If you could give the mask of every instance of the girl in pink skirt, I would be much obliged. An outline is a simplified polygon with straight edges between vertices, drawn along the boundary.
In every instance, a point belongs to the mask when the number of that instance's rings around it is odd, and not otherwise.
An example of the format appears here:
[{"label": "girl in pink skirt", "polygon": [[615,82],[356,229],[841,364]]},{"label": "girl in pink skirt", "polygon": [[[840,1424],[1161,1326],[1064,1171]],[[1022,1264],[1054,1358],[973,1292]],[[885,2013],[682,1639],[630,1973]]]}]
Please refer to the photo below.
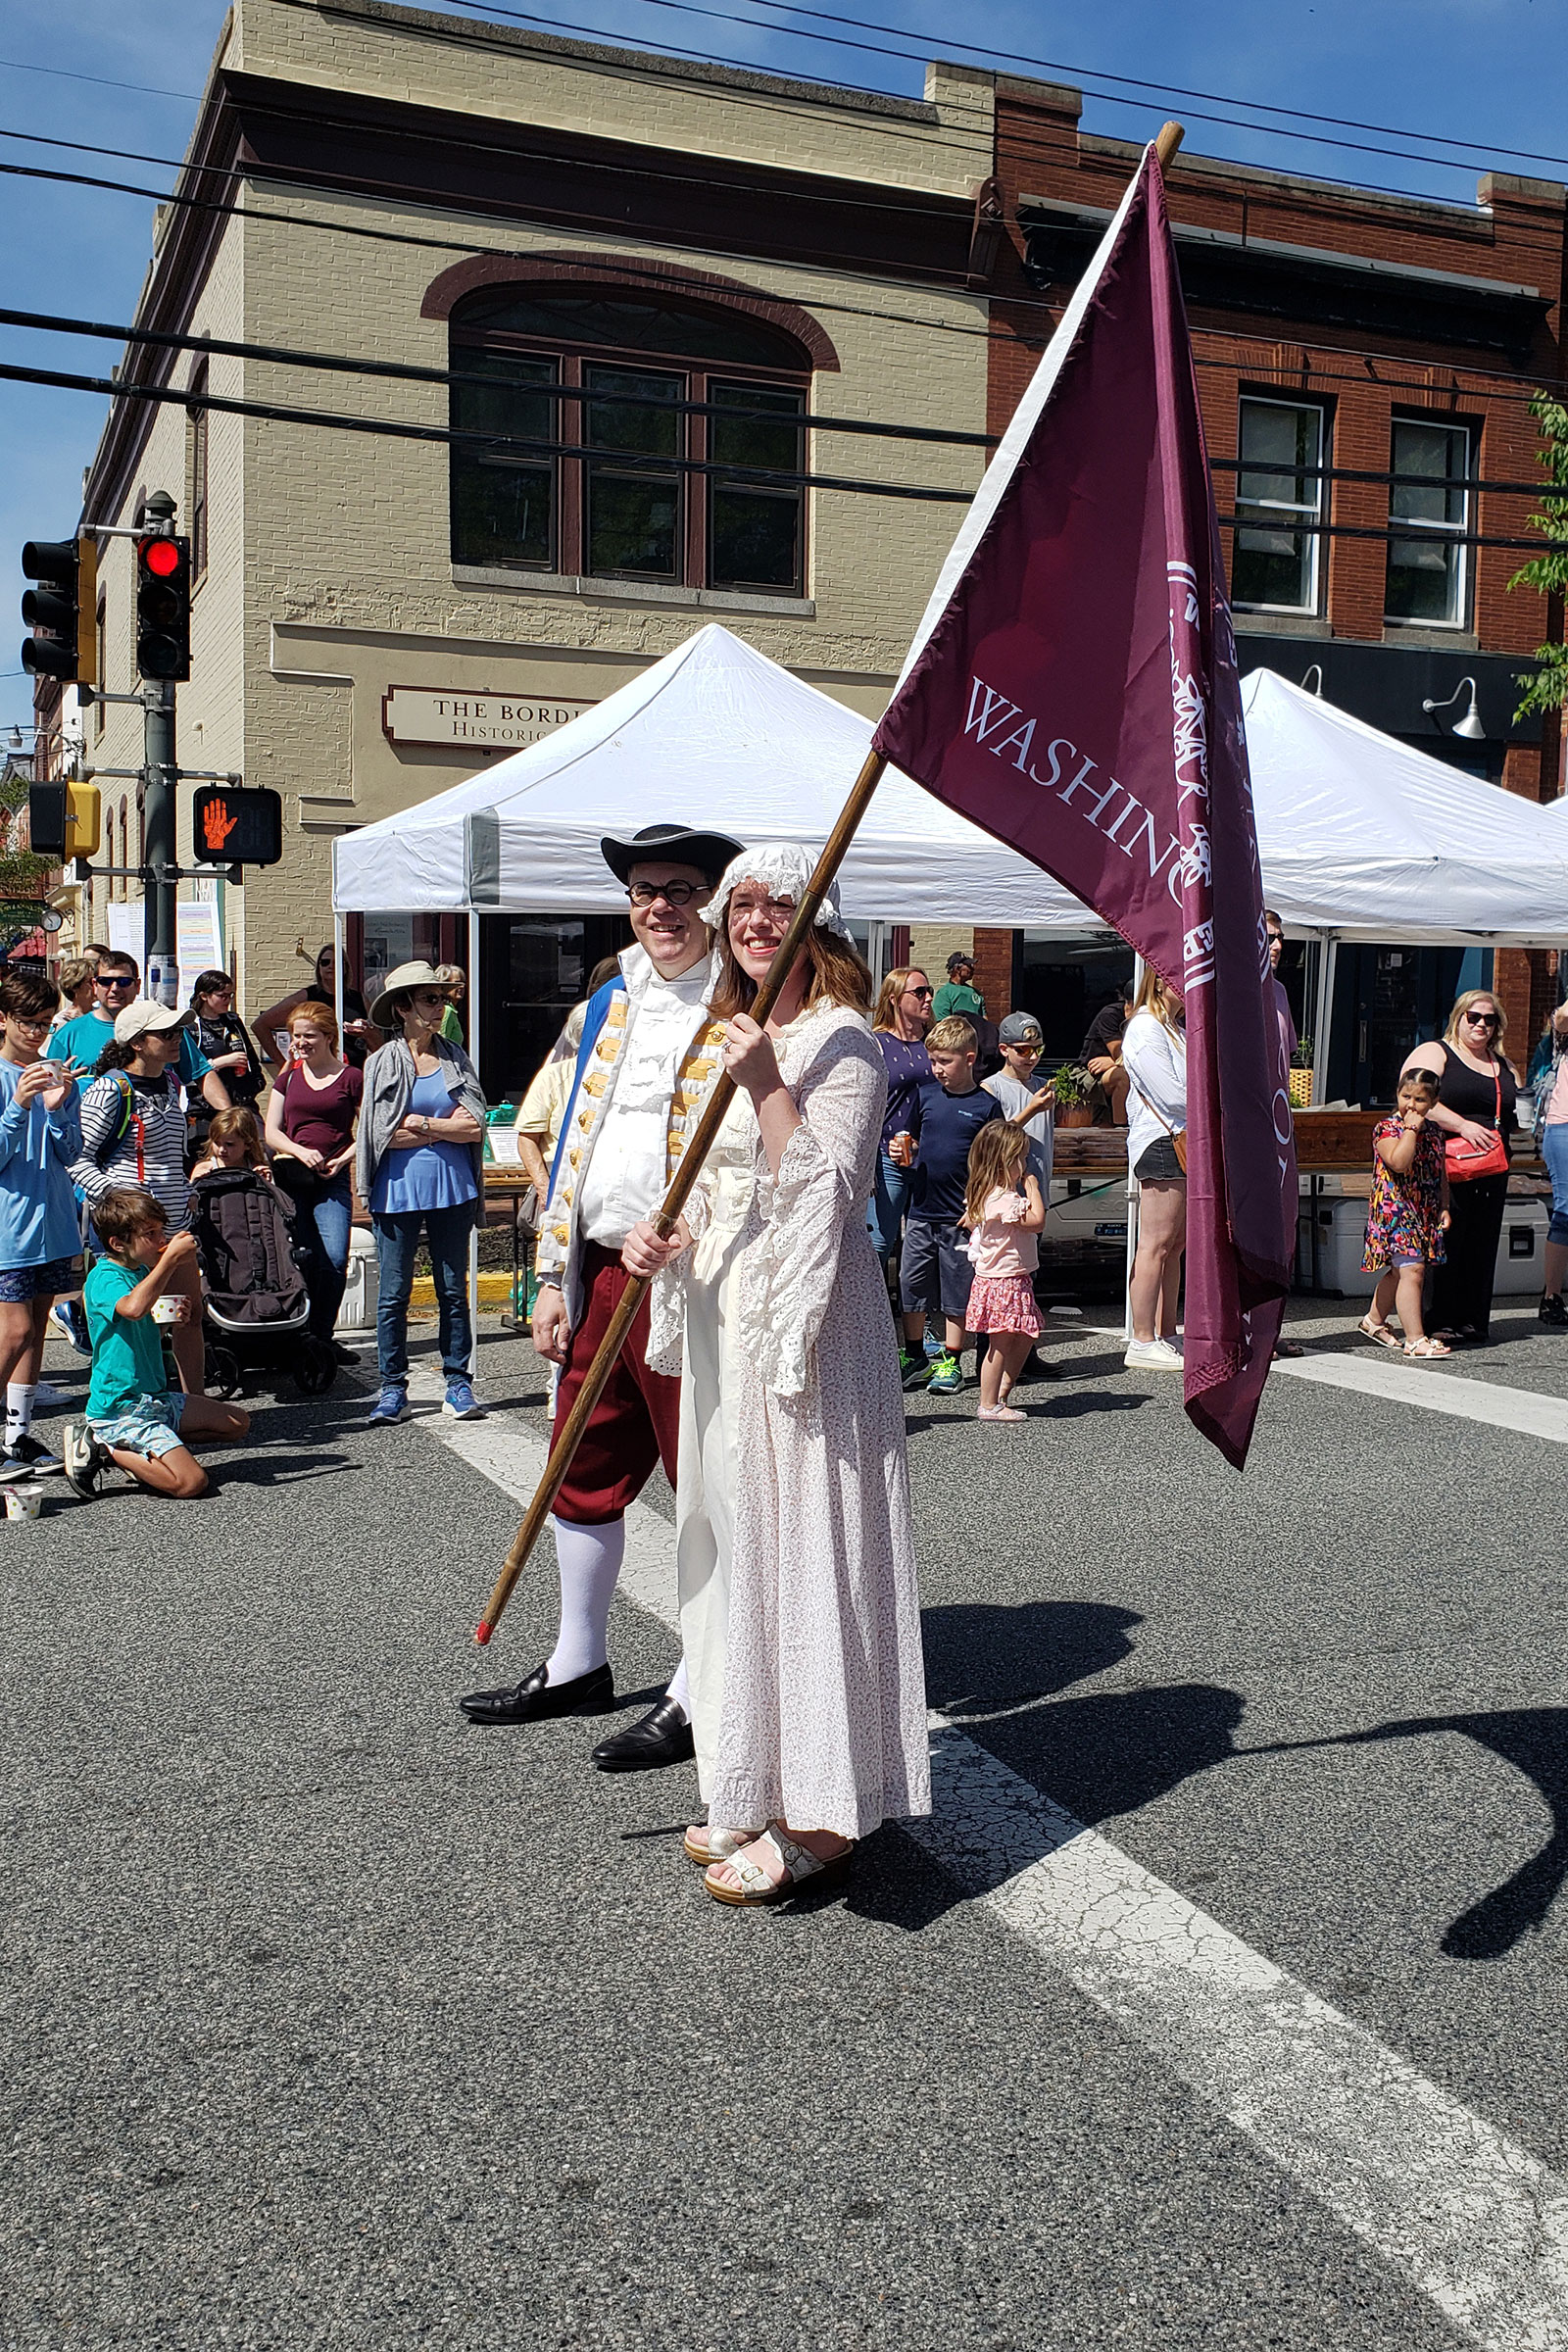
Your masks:
[{"label": "girl in pink skirt", "polygon": [[1027,1416],[1008,1402],[1009,1395],[1042,1328],[1033,1293],[1033,1277],[1038,1261],[1038,1238],[1047,1208],[1036,1177],[1027,1171],[1030,1138],[1022,1127],[999,1118],[979,1129],[969,1153],[964,1222],[972,1232],[966,1250],[976,1271],[965,1319],[970,1331],[987,1334],[989,1343],[980,1367],[980,1419],[1022,1422]]}]

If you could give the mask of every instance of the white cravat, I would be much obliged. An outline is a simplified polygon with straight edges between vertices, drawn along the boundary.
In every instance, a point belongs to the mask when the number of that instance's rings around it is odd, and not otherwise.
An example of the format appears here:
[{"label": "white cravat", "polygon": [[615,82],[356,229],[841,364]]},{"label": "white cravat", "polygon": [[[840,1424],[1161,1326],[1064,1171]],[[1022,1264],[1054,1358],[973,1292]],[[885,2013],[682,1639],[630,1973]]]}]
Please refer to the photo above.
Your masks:
[{"label": "white cravat", "polygon": [[640,1002],[633,1003],[626,1039],[617,1061],[613,1091],[583,1180],[578,1205],[580,1234],[605,1249],[619,1250],[636,1222],[651,1215],[665,1192],[670,1103],[681,1059],[691,1041],[710,982],[707,957],[672,982],[653,974]]}]

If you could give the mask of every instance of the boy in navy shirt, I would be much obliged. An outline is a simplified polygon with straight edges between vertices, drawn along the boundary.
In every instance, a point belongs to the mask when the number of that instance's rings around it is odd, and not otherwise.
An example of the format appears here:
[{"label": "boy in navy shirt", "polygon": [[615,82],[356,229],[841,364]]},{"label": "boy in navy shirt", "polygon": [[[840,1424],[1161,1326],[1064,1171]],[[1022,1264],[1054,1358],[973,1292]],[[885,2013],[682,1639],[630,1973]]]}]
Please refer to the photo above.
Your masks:
[{"label": "boy in navy shirt", "polygon": [[[925,1040],[937,1083],[922,1087],[906,1133],[894,1139],[889,1154],[913,1172],[901,1270],[901,1294],[906,1338],[900,1365],[905,1389],[926,1386],[931,1393],[954,1394],[964,1385],[959,1356],[967,1338],[964,1320],[974,1272],[959,1228],[963,1213],[970,1146],[981,1126],[1004,1114],[999,1101],[976,1084],[977,1034],[967,1020],[955,1014],[935,1023]],[[944,1317],[945,1351],[927,1367],[921,1349],[927,1311]]]}]

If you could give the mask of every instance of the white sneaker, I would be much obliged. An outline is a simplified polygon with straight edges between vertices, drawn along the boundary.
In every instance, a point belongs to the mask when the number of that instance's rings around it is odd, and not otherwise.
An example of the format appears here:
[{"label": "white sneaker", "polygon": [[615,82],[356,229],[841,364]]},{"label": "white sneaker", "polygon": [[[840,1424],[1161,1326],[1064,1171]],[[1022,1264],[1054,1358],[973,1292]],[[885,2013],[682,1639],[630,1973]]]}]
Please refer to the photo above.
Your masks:
[{"label": "white sneaker", "polygon": [[1134,1341],[1127,1347],[1123,1361],[1127,1368],[1156,1371],[1179,1371],[1184,1369],[1181,1350],[1165,1339],[1157,1338],[1148,1343]]}]

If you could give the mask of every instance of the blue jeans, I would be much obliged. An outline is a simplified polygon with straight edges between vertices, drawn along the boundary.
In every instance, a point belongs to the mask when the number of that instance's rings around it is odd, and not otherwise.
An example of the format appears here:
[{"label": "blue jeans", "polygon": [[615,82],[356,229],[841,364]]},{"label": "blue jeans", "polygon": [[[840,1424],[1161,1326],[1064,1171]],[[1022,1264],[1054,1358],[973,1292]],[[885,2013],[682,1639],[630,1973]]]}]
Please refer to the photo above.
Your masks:
[{"label": "blue jeans", "polygon": [[439,1339],[443,1366],[448,1378],[468,1375],[472,1337],[466,1290],[468,1238],[478,1212],[477,1200],[445,1208],[373,1215],[372,1221],[376,1244],[379,1278],[377,1340],[379,1372],[382,1383],[406,1387],[408,1378],[407,1320],[416,1248],[422,1226],[429,1247],[439,1316]]},{"label": "blue jeans", "polygon": [[1542,1154],[1552,1185],[1552,1203],[1547,1239],[1553,1244],[1568,1246],[1568,1122],[1557,1121],[1543,1130]]},{"label": "blue jeans", "polygon": [[885,1272],[889,1259],[899,1249],[912,1183],[912,1171],[899,1166],[884,1152],[879,1152],[868,1221],[875,1248]]},{"label": "blue jeans", "polygon": [[352,1179],[346,1170],[324,1183],[298,1161],[281,1154],[275,1164],[274,1179],[294,1202],[296,1241],[311,1303],[309,1329],[322,1340],[331,1343],[343,1298],[352,1222]]}]

